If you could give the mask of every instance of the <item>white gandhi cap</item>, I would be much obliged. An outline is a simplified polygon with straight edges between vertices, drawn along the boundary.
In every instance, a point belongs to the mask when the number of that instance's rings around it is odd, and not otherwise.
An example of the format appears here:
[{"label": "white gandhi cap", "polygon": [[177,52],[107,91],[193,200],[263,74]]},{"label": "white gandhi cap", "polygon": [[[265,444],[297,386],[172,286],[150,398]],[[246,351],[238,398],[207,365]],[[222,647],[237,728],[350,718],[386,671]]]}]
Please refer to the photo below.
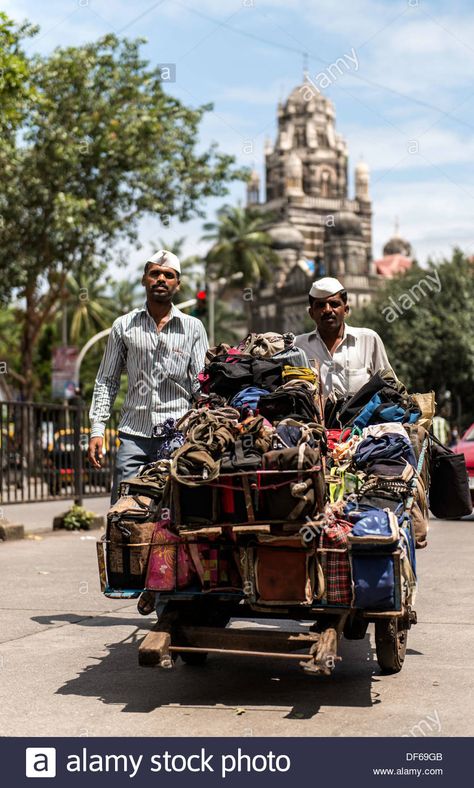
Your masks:
[{"label": "white gandhi cap", "polygon": [[170,268],[174,270],[179,274],[181,273],[181,269],[180,262],[177,256],[173,253],[167,250],[162,249],[153,254],[146,262],[149,263],[153,263],[161,265]]},{"label": "white gandhi cap", "polygon": [[329,277],[325,277],[313,282],[313,283],[309,293],[310,296],[317,299],[327,298],[340,292],[345,289],[341,282],[335,278]]}]

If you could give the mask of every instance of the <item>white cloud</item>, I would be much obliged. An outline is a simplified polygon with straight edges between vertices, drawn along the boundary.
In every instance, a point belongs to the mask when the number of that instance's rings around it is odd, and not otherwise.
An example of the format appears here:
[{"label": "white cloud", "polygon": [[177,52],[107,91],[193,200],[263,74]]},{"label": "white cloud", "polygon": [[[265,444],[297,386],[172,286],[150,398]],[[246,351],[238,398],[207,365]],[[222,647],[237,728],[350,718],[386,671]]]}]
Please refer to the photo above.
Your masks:
[{"label": "white cloud", "polygon": [[428,256],[437,257],[450,254],[453,247],[457,244],[471,253],[474,251],[474,231],[472,221],[474,205],[474,193],[471,199],[455,185],[448,182],[440,183],[436,178],[420,182],[398,183],[390,183],[374,190],[374,258],[381,256],[381,247],[393,233],[395,217],[400,218],[400,234],[412,243],[414,252],[420,262],[425,262]]},{"label": "white cloud", "polygon": [[431,163],[441,166],[462,164],[470,167],[474,160],[474,132],[470,134],[449,129],[442,129],[436,126],[426,131],[428,124],[420,122],[417,129],[412,128],[404,135],[389,126],[373,126],[368,128],[362,125],[345,127],[341,131],[348,141],[349,150],[356,156],[362,154],[373,171],[381,173],[395,167],[400,171],[431,167]]},{"label": "white cloud", "polygon": [[[364,47],[356,50],[361,65],[357,75],[349,73],[345,80],[346,84],[359,85],[361,89],[373,91],[373,87],[362,82],[365,78],[406,94],[428,100],[442,107],[452,104],[451,89],[472,88],[472,69],[474,65],[474,46],[470,47],[470,41],[474,40],[474,15],[470,13],[460,18],[442,19],[441,26],[425,15],[415,19],[406,16],[376,36]],[[452,34],[446,32],[450,28]]]}]

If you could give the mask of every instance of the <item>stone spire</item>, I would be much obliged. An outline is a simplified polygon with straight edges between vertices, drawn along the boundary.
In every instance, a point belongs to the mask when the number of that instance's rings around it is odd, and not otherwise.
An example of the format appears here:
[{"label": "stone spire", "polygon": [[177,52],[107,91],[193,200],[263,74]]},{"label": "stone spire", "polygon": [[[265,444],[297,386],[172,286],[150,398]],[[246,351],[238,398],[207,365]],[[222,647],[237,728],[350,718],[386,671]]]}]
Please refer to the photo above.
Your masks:
[{"label": "stone spire", "polygon": [[370,199],[369,187],[370,181],[370,173],[368,165],[362,160],[356,165],[355,172],[355,195],[357,199],[368,202]]},{"label": "stone spire", "polygon": [[247,205],[253,205],[260,203],[260,178],[258,173],[254,168],[251,173],[249,181],[247,183]]}]

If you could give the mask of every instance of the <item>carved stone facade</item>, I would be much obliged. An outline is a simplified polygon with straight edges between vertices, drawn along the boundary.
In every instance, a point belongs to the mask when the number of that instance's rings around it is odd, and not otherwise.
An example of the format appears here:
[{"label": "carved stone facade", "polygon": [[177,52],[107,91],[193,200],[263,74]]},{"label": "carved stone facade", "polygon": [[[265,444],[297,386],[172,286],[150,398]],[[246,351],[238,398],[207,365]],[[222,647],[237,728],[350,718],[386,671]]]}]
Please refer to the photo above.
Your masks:
[{"label": "carved stone facade", "polygon": [[379,279],[372,262],[372,207],[369,188],[369,169],[363,161],[355,167],[355,194],[352,200],[348,193],[348,153],[345,139],[335,131],[335,116],[333,104],[306,81],[291,92],[286,102],[278,105],[278,130],[275,144],[267,141],[265,149],[266,179],[266,199],[260,203],[258,175],[254,173],[248,187],[249,204],[260,205],[265,212],[272,212],[278,219],[267,228],[281,262],[276,267],[272,283],[254,297],[252,304],[252,330],[303,331],[309,290],[312,281],[319,276],[337,276],[347,288],[350,302],[358,306],[369,301]]}]

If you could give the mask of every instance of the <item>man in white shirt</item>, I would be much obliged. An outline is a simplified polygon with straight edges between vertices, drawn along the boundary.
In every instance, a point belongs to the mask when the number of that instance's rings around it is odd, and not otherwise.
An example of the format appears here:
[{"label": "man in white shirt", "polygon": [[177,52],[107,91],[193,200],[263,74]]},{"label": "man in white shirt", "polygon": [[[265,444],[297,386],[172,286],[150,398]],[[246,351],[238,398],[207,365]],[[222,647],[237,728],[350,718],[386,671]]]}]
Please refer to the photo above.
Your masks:
[{"label": "man in white shirt", "polygon": [[323,394],[326,397],[333,393],[339,399],[355,393],[377,372],[391,367],[382,341],[376,332],[367,328],[358,328],[346,325],[345,319],[349,312],[347,301],[347,293],[341,283],[335,278],[326,277],[313,283],[309,295],[309,306],[308,311],[316,326],[314,331],[299,335],[295,338],[295,344],[306,352],[310,360],[314,359],[319,363]]}]

